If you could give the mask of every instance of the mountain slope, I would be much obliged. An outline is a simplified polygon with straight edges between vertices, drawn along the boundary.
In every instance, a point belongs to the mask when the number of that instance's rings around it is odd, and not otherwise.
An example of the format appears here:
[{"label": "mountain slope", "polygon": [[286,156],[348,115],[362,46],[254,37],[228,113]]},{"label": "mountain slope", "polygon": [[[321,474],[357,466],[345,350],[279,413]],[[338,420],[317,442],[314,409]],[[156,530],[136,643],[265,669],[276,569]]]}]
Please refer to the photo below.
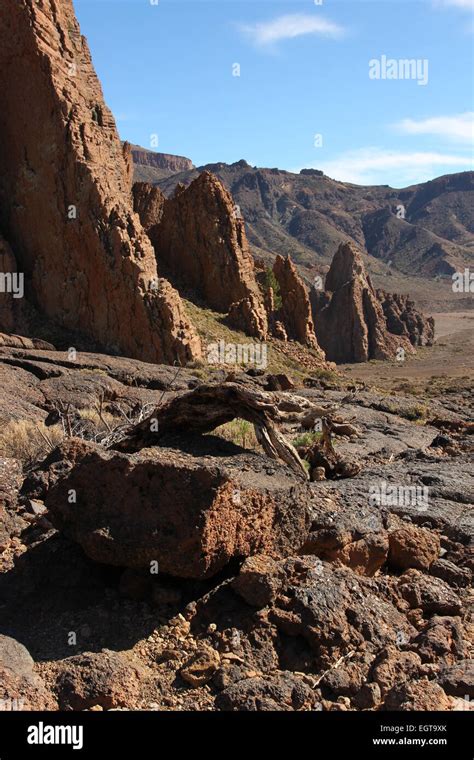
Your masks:
[{"label": "mountain slope", "polygon": [[171,195],[178,181],[187,185],[205,169],[217,175],[231,193],[245,219],[249,240],[255,254],[265,259],[277,253],[290,255],[310,276],[329,263],[340,243],[350,240],[372,256],[390,264],[405,275],[443,276],[468,266],[473,257],[474,245],[474,171],[448,175],[429,182],[403,189],[396,189],[385,186],[364,187],[335,181],[316,170],[303,170],[298,174],[281,170],[252,167],[243,160],[230,165],[223,163],[211,164],[164,177],[148,173],[148,181],[158,184],[166,195]]}]

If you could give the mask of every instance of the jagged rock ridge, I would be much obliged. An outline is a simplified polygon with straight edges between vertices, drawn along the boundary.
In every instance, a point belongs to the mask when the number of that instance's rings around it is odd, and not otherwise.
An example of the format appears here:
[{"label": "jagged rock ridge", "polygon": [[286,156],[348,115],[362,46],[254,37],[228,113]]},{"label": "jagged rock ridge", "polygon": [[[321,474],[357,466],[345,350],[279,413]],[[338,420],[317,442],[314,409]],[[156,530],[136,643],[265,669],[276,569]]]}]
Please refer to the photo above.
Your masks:
[{"label": "jagged rock ridge", "polygon": [[[186,189],[178,185],[173,197],[164,201],[159,225],[153,230],[146,228],[151,237],[159,262],[163,262],[173,278],[184,286],[198,291],[210,307],[222,312],[227,312],[231,304],[258,292],[258,287],[255,278],[253,260],[248,247],[242,219],[229,194],[218,180],[209,172],[204,172]],[[152,200],[156,206],[162,199],[155,196]],[[143,183],[138,187],[143,192]]]},{"label": "jagged rock ridge", "polygon": [[380,301],[381,301],[389,332],[393,334],[408,337],[413,346],[417,346],[432,345],[434,340],[434,320],[432,317],[426,318],[416,310],[414,302],[408,297],[403,295],[386,293],[382,290],[377,290],[377,295]]},{"label": "jagged rock ridge", "polygon": [[392,263],[394,268],[409,275],[433,276],[450,274],[472,261],[473,230],[472,199],[474,172],[466,172],[444,176],[429,182],[402,189],[396,189],[386,186],[361,186],[337,181],[316,170],[304,170],[298,174],[283,170],[250,166],[246,161],[239,161],[232,164],[218,163],[204,166],[169,177],[147,177],[148,181],[157,182],[168,197],[178,181],[187,185],[203,170],[209,169],[222,181],[240,207],[245,218],[249,243],[259,257],[269,257],[276,253],[289,254],[298,265],[313,268],[314,276],[321,272],[321,263],[329,263],[337,247],[348,240],[375,258]]}]

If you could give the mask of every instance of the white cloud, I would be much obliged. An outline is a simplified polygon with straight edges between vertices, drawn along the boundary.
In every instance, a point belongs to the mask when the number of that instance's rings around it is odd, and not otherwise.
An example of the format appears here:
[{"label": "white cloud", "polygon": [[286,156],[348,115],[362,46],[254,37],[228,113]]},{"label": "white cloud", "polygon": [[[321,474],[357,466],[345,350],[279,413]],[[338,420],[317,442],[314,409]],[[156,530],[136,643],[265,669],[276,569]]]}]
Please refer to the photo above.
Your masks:
[{"label": "white cloud", "polygon": [[474,137],[474,112],[464,112],[466,113],[449,116],[440,116],[417,120],[409,118],[403,120],[394,125],[395,128],[398,132],[409,135],[431,135],[459,142],[471,142]]},{"label": "white cloud", "polygon": [[469,157],[433,152],[402,152],[369,147],[343,153],[333,160],[327,162],[319,163],[315,168],[321,169],[327,175],[336,180],[365,185],[382,184],[390,184],[394,186],[402,186],[427,180],[447,172],[468,170],[472,168],[472,162]]},{"label": "white cloud", "polygon": [[435,0],[435,4],[439,5],[456,7],[467,10],[474,10],[474,0]]},{"label": "white cloud", "polygon": [[240,25],[240,30],[255,43],[261,47],[270,46],[279,41],[312,34],[332,38],[340,38],[344,33],[344,29],[340,26],[319,16],[306,14],[290,14],[277,17],[271,20],[250,25]]}]

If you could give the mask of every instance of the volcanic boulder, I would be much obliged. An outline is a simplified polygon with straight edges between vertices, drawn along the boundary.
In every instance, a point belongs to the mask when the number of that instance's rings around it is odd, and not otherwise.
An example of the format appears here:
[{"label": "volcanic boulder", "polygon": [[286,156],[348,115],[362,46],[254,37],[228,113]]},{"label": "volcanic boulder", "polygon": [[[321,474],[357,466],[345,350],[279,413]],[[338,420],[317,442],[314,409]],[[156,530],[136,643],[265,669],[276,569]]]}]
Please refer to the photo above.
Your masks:
[{"label": "volcanic boulder", "polygon": [[312,304],[317,338],[328,359],[337,363],[352,362],[363,362],[373,359],[385,359],[394,358],[401,347],[412,354],[413,350],[408,337],[391,335],[388,331],[382,306],[367,274],[360,253],[351,243],[344,243],[338,248],[326,277],[325,292],[312,290]]},{"label": "volcanic boulder", "polygon": [[87,710],[99,705],[108,710],[128,706],[130,702],[139,700],[141,687],[146,678],[146,671],[139,664],[132,661],[120,653],[105,649],[100,652],[87,652],[64,659],[60,662],[56,679],[55,689],[58,694],[58,700],[61,710]]},{"label": "volcanic boulder", "polygon": [[232,583],[235,592],[249,604],[262,610],[257,625],[262,624],[266,617],[275,626],[282,638],[282,647],[289,646],[286,637],[302,637],[315,655],[317,667],[332,667],[339,658],[347,655],[353,649],[375,653],[388,644],[395,644],[399,632],[403,632],[408,641],[416,632],[389,600],[383,598],[375,582],[357,575],[348,567],[338,568],[313,556],[288,557],[278,562],[261,561],[258,568],[254,557],[243,562],[239,576]]},{"label": "volcanic boulder", "polygon": [[[194,441],[187,436],[186,451],[175,448],[146,448],[135,454],[122,454],[90,444],[87,452],[71,471],[49,491],[46,502],[55,525],[80,544],[89,557],[102,563],[137,568],[150,568],[150,563],[157,561],[160,572],[186,578],[210,577],[226,566],[231,559],[262,552],[279,557],[297,551],[304,542],[309,524],[308,509],[312,497],[309,485],[296,479],[293,471],[260,455],[243,451],[218,439],[199,436]],[[218,449],[208,449],[212,441]]]},{"label": "volcanic boulder", "polygon": [[131,171],[130,154],[122,148],[113,117],[104,102],[101,87],[93,67],[87,42],[81,35],[71,1],[4,0],[0,14],[0,88],[3,96],[0,117],[0,223],[17,257],[18,267],[24,272],[27,294],[45,315],[67,328],[81,331],[110,352],[119,352],[147,361],[184,362],[201,356],[200,340],[187,319],[177,291],[158,280],[154,253],[131,204]]},{"label": "volcanic boulder", "polygon": [[419,527],[411,525],[406,526],[393,531],[389,534],[389,565],[393,568],[399,570],[405,570],[409,568],[413,568],[428,571],[433,562],[438,558],[440,550],[440,543],[439,536],[435,533]]}]

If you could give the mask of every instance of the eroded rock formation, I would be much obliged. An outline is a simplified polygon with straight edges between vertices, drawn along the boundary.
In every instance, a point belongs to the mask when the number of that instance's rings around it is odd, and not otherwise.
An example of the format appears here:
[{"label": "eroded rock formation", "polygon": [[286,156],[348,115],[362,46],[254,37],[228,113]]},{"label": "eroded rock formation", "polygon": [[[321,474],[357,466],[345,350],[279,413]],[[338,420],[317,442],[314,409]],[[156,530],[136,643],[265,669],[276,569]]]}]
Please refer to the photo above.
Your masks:
[{"label": "eroded rock formation", "polygon": [[414,346],[432,345],[434,340],[434,321],[432,317],[426,318],[416,310],[414,302],[407,296],[387,293],[382,290],[378,290],[377,295],[382,304],[383,309],[387,324],[387,328],[391,334],[407,337]]},{"label": "eroded rock formation", "polygon": [[176,280],[180,281],[183,285],[199,292],[210,307],[226,313],[232,304],[254,293],[258,294],[258,288],[255,280],[253,260],[247,243],[243,221],[238,215],[230,195],[219,181],[209,172],[203,172],[188,188],[178,187],[173,197],[165,201],[160,224],[152,240],[157,254],[158,262],[162,261]]},{"label": "eroded rock formation", "polygon": [[314,330],[310,302],[307,290],[290,257],[284,258],[277,254],[273,269],[274,274],[279,285],[282,305],[277,314],[279,320],[284,326],[288,338],[295,340],[313,349],[319,349],[318,342]]},{"label": "eroded rock formation", "polygon": [[104,103],[101,87],[93,67],[87,42],[81,35],[71,1],[4,0],[0,16],[0,88],[3,96],[0,117],[0,222],[16,256],[19,268],[24,272],[27,295],[45,315],[65,327],[83,332],[110,352],[116,351],[148,361],[184,362],[201,356],[200,342],[183,309],[178,293],[168,284],[158,280],[156,262],[150,243],[132,209],[130,193],[131,171],[130,149],[123,150],[111,113]]},{"label": "eroded rock formation", "polygon": [[326,277],[325,292],[312,290],[312,304],[317,338],[328,359],[337,363],[352,362],[363,362],[373,359],[385,359],[394,358],[401,347],[408,352],[413,352],[411,344],[405,335],[395,336],[388,332],[384,311],[365,269],[360,252],[350,243],[340,244]]},{"label": "eroded rock formation", "polygon": [[166,199],[159,187],[147,183],[135,182],[132,189],[134,204],[134,209],[139,216],[142,224],[149,238],[153,241],[157,233],[157,228],[162,219],[164,206]]},{"label": "eroded rock formation", "polygon": [[258,297],[252,293],[247,297],[231,305],[228,315],[228,323],[234,328],[264,341],[268,334],[268,323],[267,314]]},{"label": "eroded rock formation", "polygon": [[134,188],[135,208],[153,244],[159,265],[163,266],[171,280],[178,286],[192,291],[211,308],[223,313],[230,311],[234,326],[261,339],[265,339],[267,332],[267,321],[260,291],[256,279],[253,259],[248,245],[243,221],[229,193],[215,176],[206,170],[187,188],[179,184],[172,198],[164,200],[161,191],[141,182]]}]

